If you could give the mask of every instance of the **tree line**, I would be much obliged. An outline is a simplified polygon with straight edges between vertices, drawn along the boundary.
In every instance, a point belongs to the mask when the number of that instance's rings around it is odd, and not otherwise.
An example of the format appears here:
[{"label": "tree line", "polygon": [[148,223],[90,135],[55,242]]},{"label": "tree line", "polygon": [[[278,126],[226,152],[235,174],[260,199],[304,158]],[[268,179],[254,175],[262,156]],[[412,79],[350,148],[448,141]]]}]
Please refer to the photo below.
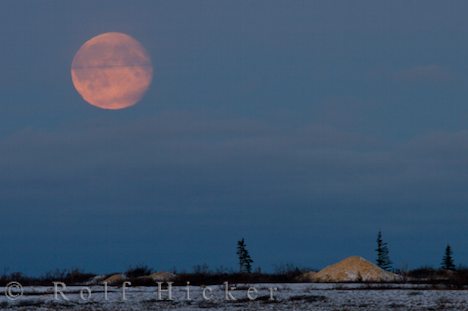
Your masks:
[{"label": "tree line", "polygon": [[[379,230],[377,236],[376,244],[377,244],[375,251],[376,253],[376,258],[375,262],[380,268],[386,271],[394,271],[392,262],[390,259],[390,253],[388,243],[383,240],[383,235],[381,230]],[[250,255],[244,238],[243,238],[237,242],[237,254],[239,265],[239,273],[252,273],[252,268],[253,260]],[[453,252],[450,244],[447,244],[442,259],[440,267],[443,270],[448,270],[453,271],[456,269],[455,262],[453,256]]]},{"label": "tree line", "polygon": [[[381,268],[386,271],[393,271],[392,261],[390,259],[389,252],[389,248],[387,243],[383,241],[382,233],[379,229],[377,236],[377,246],[375,250],[377,255],[376,258],[376,264]],[[443,270],[448,270],[453,271],[456,269],[454,260],[453,256],[453,252],[450,244],[447,244],[442,259],[440,267]]]}]

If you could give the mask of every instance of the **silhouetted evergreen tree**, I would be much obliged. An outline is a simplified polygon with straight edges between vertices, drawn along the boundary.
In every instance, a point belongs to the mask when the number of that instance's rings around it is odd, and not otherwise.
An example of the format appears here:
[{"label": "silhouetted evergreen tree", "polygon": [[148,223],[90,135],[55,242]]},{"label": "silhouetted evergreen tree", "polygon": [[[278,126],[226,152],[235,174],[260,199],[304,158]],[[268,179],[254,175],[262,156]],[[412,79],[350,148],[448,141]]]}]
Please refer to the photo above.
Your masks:
[{"label": "silhouetted evergreen tree", "polygon": [[389,255],[389,251],[387,243],[384,242],[382,236],[382,232],[380,231],[378,232],[377,241],[377,247],[375,251],[377,252],[377,257],[376,262],[378,266],[384,270],[389,271],[393,270],[392,269],[392,263],[390,260]]},{"label": "silhouetted evergreen tree", "polygon": [[247,248],[244,238],[243,238],[237,242],[237,256],[238,254],[240,272],[243,273],[251,273],[252,269],[252,265],[253,261],[250,256],[248,251]]},{"label": "silhouetted evergreen tree", "polygon": [[441,267],[442,269],[447,270],[455,270],[455,266],[453,256],[453,252],[450,245],[447,245],[445,249],[445,252],[442,260]]}]

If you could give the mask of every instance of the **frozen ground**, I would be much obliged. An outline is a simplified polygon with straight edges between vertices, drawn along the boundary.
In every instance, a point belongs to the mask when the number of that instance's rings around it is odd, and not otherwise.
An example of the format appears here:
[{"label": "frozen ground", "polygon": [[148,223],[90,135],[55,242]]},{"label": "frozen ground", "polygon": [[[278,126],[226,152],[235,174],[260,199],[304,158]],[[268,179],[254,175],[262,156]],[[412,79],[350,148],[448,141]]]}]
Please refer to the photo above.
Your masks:
[{"label": "frozen ground", "polygon": [[[80,296],[81,287],[69,287],[63,291],[69,301],[64,300],[60,295],[58,301],[54,297],[54,287],[25,287],[23,295],[15,300],[9,299],[5,294],[5,288],[0,288],[0,310],[66,310],[75,311],[84,310],[88,311],[97,310],[202,310],[391,310],[468,310],[468,290],[433,290],[429,286],[393,285],[385,289],[373,288],[369,285],[355,284],[342,285],[338,284],[256,284],[252,285],[258,292],[251,292],[252,297],[258,297],[252,301],[247,298],[247,290],[250,285],[241,284],[232,293],[237,301],[226,301],[224,285],[210,286],[205,291],[206,295],[210,296],[211,300],[204,300],[202,292],[205,288],[191,286],[190,291],[191,301],[186,300],[186,287],[173,287],[173,301],[158,301],[157,287],[130,287],[126,289],[126,300],[123,302],[122,288],[109,287],[106,301],[103,286],[91,286],[91,298],[87,301],[83,301]],[[270,288],[278,288],[274,294],[275,300],[270,300]],[[88,291],[84,290],[84,296],[88,296]],[[167,297],[167,293],[163,292],[163,298]]]}]

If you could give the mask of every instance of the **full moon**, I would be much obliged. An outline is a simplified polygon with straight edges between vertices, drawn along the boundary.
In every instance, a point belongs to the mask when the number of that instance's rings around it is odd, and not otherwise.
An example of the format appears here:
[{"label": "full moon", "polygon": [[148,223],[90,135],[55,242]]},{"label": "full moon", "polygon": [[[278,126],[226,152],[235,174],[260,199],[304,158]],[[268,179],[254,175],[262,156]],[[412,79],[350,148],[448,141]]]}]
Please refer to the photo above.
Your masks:
[{"label": "full moon", "polygon": [[86,102],[99,108],[112,110],[123,109],[134,105],[142,98],[152,81],[153,69],[149,55],[141,44],[134,38],[124,33],[108,32],[94,37],[84,43],[74,56],[71,67],[71,75],[74,87]]}]

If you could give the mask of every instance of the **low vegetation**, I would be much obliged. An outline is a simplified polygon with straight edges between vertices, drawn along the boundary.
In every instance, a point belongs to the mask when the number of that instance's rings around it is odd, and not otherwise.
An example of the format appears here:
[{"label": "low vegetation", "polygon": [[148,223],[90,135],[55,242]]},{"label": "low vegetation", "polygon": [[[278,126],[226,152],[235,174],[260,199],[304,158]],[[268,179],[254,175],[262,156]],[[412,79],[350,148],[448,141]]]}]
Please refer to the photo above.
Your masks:
[{"label": "low vegetation", "polygon": [[[199,265],[194,267],[192,272],[184,272],[176,273],[176,277],[173,281],[175,285],[186,285],[186,281],[193,285],[208,285],[221,284],[227,281],[232,284],[241,283],[298,283],[303,282],[301,275],[307,271],[312,271],[289,264],[276,267],[275,271],[271,273],[264,273],[259,269],[255,272],[247,273],[234,272],[224,268],[211,269],[206,265]],[[468,268],[463,267],[453,270],[436,269],[429,267],[423,267],[405,272],[400,272],[403,277],[402,283],[423,284],[428,284],[432,285],[434,289],[443,288],[461,289],[468,287]],[[8,283],[14,281],[20,282],[24,286],[49,286],[54,282],[63,282],[68,285],[82,285],[91,282],[96,276],[96,274],[85,272],[78,269],[71,269],[67,270],[55,270],[38,277],[30,277],[20,273],[15,273],[5,274],[0,276],[0,286],[4,286]],[[133,285],[144,286],[154,286],[155,282],[148,278],[143,278],[155,270],[145,266],[138,266],[127,270],[126,273],[127,280],[131,281]]]}]

